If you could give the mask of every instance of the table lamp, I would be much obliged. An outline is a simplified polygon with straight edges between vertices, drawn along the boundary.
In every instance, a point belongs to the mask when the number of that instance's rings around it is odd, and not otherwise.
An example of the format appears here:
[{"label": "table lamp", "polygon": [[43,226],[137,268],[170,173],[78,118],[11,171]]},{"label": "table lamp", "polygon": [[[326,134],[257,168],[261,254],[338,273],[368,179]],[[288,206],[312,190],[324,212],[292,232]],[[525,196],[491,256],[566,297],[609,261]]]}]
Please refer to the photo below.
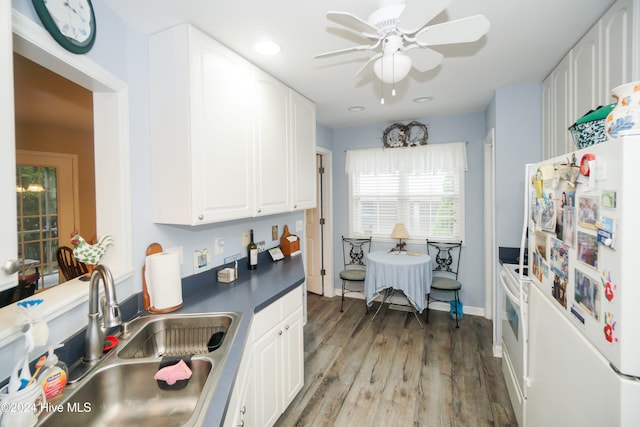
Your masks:
[{"label": "table lamp", "polygon": [[399,223],[395,225],[395,226],[390,236],[395,239],[399,239],[399,243],[396,246],[392,251],[399,252],[399,253],[403,251],[406,244],[405,242],[402,242],[402,239],[410,237],[406,228],[403,223]]}]

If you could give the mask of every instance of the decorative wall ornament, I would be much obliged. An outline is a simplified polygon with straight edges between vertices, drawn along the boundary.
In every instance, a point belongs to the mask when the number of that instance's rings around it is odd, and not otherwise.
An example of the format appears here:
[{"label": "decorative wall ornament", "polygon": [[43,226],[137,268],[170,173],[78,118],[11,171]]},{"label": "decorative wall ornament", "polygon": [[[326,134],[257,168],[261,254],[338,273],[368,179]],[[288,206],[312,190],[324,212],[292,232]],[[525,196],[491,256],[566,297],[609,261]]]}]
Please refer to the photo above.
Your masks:
[{"label": "decorative wall ornament", "polygon": [[396,123],[388,127],[383,134],[383,146],[386,148],[411,147],[423,145],[427,145],[428,133],[427,126],[416,121],[413,121],[404,126],[402,123]]}]

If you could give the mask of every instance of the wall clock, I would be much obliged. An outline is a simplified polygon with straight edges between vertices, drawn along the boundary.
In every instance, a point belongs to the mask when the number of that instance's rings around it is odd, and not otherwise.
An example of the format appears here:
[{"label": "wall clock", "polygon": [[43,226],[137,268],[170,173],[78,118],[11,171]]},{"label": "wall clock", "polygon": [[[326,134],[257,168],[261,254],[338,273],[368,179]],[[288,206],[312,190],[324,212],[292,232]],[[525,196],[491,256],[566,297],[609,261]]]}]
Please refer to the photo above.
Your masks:
[{"label": "wall clock", "polygon": [[77,54],[83,54],[89,51],[92,47],[94,43],[96,35],[96,22],[93,7],[90,0],[32,0],[36,11],[44,27],[61,46],[70,51]]}]

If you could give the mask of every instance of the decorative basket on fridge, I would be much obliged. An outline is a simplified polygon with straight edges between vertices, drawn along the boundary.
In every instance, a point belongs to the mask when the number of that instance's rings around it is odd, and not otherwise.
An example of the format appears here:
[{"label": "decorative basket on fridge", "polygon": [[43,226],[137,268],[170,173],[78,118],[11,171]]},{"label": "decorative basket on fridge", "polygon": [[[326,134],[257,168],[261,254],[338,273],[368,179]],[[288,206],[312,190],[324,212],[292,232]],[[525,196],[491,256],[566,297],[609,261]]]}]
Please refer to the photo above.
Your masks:
[{"label": "decorative basket on fridge", "polygon": [[616,105],[615,103],[604,106],[601,106],[594,110],[592,110],[577,120],[569,129],[576,145],[580,149],[607,141],[607,135],[605,125],[606,117]]}]

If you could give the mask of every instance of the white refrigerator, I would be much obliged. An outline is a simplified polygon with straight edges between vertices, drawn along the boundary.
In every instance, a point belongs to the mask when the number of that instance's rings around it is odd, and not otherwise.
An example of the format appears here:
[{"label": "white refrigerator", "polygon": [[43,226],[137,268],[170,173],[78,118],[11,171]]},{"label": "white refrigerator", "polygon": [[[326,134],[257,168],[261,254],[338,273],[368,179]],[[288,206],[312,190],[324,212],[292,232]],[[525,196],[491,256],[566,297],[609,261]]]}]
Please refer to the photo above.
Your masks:
[{"label": "white refrigerator", "polygon": [[610,141],[534,165],[528,187],[528,237],[530,290],[529,303],[528,364],[526,371],[527,403],[524,424],[529,427],[546,426],[640,426],[640,136],[627,136],[616,141]]}]

